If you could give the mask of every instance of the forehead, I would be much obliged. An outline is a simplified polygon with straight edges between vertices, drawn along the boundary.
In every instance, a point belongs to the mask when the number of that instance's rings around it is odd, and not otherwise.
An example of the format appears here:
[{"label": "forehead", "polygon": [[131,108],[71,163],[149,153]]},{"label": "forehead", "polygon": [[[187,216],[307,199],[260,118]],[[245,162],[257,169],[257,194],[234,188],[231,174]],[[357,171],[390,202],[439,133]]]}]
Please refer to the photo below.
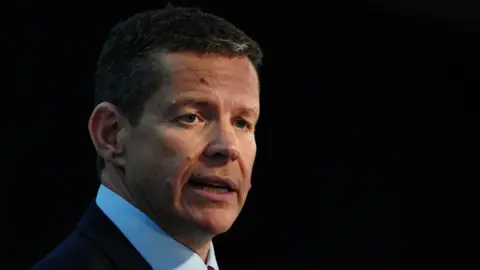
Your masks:
[{"label": "forehead", "polygon": [[164,61],[167,74],[171,76],[171,81],[174,85],[190,83],[197,84],[206,84],[212,86],[223,83],[238,84],[248,90],[258,90],[258,79],[257,74],[250,60],[246,57],[229,57],[212,54],[199,54],[182,52],[180,53],[169,53],[164,55]]},{"label": "forehead", "polygon": [[164,70],[166,82],[156,97],[162,99],[173,99],[188,92],[192,92],[208,94],[213,94],[223,98],[228,97],[239,101],[246,98],[254,99],[259,97],[259,85],[257,73],[251,61],[246,57],[228,57],[211,54],[205,54],[183,53],[168,53],[161,56]]}]

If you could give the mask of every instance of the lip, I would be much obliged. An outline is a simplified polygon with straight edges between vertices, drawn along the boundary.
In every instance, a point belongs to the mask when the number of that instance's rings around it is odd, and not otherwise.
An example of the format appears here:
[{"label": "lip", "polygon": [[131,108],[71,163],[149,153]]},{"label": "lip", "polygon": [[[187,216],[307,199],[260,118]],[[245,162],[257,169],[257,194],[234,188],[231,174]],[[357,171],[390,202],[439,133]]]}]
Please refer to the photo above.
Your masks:
[{"label": "lip", "polygon": [[203,197],[205,199],[211,201],[216,201],[218,202],[235,200],[238,192],[238,186],[234,180],[229,178],[221,177],[214,175],[194,175],[191,177],[197,181],[208,183],[223,185],[227,185],[231,190],[227,192],[217,192],[206,189],[197,188],[194,186],[187,183],[188,190],[197,196]]},{"label": "lip", "polygon": [[188,190],[189,190],[197,196],[199,196],[210,201],[219,202],[231,201],[235,199],[237,193],[234,191],[230,191],[222,193],[220,193],[208,190],[203,189],[199,189],[189,185]]},{"label": "lip", "polygon": [[237,182],[230,178],[217,176],[215,175],[194,175],[191,177],[198,181],[208,183],[220,185],[226,185],[230,188],[231,192],[236,192],[238,191],[238,187]]}]

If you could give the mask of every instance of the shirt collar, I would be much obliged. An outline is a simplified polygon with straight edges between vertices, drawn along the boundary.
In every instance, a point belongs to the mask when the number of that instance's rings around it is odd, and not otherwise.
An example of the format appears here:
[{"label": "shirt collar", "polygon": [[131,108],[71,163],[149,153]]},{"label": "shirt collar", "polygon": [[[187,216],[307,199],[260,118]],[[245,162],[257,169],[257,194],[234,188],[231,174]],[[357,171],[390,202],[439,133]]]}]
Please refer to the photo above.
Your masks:
[{"label": "shirt collar", "polygon": [[188,248],[171,237],[142,212],[127,201],[103,185],[101,185],[96,198],[96,202],[99,207],[119,229],[142,256],[151,266],[155,270],[171,269],[186,270],[205,270],[209,266],[219,270],[214,251],[213,244],[211,242],[206,266],[200,256]]}]

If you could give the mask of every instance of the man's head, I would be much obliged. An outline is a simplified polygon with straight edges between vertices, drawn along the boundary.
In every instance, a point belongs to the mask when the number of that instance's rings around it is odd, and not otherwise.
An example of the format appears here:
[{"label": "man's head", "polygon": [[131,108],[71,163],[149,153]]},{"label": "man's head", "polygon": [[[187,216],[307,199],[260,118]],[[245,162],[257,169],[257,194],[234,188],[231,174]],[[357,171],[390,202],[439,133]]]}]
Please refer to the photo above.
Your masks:
[{"label": "man's head", "polygon": [[96,85],[96,105],[89,122],[90,135],[99,155],[105,162],[104,176],[101,181],[145,212],[171,234],[178,235],[178,240],[186,242],[196,238],[201,242],[200,235],[212,237],[225,231],[231,226],[243,206],[250,188],[250,179],[256,152],[254,129],[259,116],[259,84],[256,70],[261,61],[262,53],[257,43],[227,21],[195,9],[169,7],[164,10],[141,13],[117,25],[111,32],[99,58]]}]

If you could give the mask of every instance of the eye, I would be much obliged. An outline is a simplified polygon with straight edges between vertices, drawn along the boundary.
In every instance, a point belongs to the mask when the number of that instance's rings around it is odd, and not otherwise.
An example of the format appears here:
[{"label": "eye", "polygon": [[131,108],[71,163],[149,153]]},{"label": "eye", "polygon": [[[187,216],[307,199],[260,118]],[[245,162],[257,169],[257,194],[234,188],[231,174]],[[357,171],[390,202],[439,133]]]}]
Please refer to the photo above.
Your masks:
[{"label": "eye", "polygon": [[236,121],[235,119],[234,125],[238,128],[243,129],[247,128],[248,130],[251,126],[250,123],[249,123],[246,121],[242,119],[237,119]]},{"label": "eye", "polygon": [[195,114],[191,113],[187,114],[185,114],[176,118],[176,120],[182,123],[187,124],[193,124],[197,121],[199,121],[199,117]]}]

